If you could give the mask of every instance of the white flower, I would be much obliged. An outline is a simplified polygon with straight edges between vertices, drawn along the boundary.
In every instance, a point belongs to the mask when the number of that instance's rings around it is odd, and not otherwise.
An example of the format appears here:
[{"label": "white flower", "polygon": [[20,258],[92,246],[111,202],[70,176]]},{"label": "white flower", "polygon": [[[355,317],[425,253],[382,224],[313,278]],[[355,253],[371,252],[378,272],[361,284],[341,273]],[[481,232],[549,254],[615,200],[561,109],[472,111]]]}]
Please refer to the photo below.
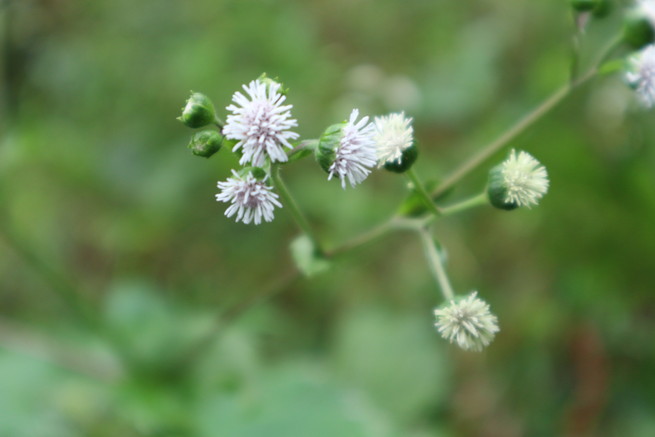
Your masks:
[{"label": "white flower", "polygon": [[549,186],[547,171],[533,156],[526,152],[522,151],[517,154],[515,150],[512,150],[509,157],[501,165],[501,172],[503,184],[506,191],[505,202],[519,206],[526,206],[537,205],[539,201],[547,191]]},{"label": "white flower", "polygon": [[476,297],[477,293],[475,291],[461,300],[451,300],[448,306],[434,311],[437,321],[435,325],[443,338],[465,350],[480,351],[490,343],[499,329],[496,316],[491,313],[487,303]]},{"label": "white flower", "polygon": [[275,207],[283,207],[277,199],[278,195],[272,191],[272,187],[268,186],[264,180],[257,180],[250,172],[244,177],[233,171],[234,178],[229,178],[223,182],[218,182],[217,186],[221,189],[220,193],[216,195],[216,200],[219,201],[232,203],[227,209],[225,213],[226,217],[231,217],[236,213],[237,215],[236,220],[248,224],[252,221],[257,225],[261,223],[262,218],[268,222],[272,221],[274,217],[273,211]]},{"label": "white flower", "polygon": [[373,138],[374,126],[368,123],[368,116],[364,117],[356,124],[359,113],[358,109],[354,109],[351,114],[349,120],[342,129],[343,135],[338,146],[335,151],[335,160],[329,168],[328,181],[336,174],[341,180],[342,187],[345,188],[346,184],[346,179],[353,187],[362,182],[371,172],[370,168],[376,165],[376,147]]},{"label": "white flower", "polygon": [[647,46],[629,58],[629,70],[626,74],[625,77],[629,84],[634,87],[641,101],[649,108],[655,106],[655,45],[652,44]]},{"label": "white flower", "polygon": [[242,166],[250,162],[253,166],[263,166],[267,156],[274,162],[286,162],[287,158],[284,147],[293,148],[289,141],[298,138],[298,134],[288,129],[297,126],[297,121],[291,117],[290,109],[293,105],[282,105],[286,97],[279,93],[280,84],[272,81],[265,83],[256,79],[243,87],[250,99],[246,98],[241,92],[236,92],[232,99],[234,103],[225,108],[233,113],[227,116],[226,123],[222,131],[226,138],[239,141],[232,150],[242,150],[243,154],[239,162]]},{"label": "white flower", "polygon": [[399,163],[401,159],[403,152],[413,144],[413,129],[411,125],[412,118],[405,118],[404,113],[394,113],[384,116],[375,118],[375,125],[376,131],[374,137],[377,146],[378,166],[381,167],[385,164],[394,162]]}]

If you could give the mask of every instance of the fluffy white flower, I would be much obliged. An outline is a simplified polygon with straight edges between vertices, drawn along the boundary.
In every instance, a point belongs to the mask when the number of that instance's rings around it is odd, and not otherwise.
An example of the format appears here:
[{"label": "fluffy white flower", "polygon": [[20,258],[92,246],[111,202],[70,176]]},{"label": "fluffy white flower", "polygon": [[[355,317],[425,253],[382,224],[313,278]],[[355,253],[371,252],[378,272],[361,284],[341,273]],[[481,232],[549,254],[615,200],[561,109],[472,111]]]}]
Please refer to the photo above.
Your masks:
[{"label": "fluffy white flower", "polygon": [[628,71],[625,76],[629,84],[634,87],[641,101],[649,108],[655,106],[655,45],[652,44],[647,46],[632,56],[630,58]]},{"label": "fluffy white flower", "polygon": [[539,201],[548,190],[549,182],[546,169],[533,156],[526,152],[522,151],[517,154],[515,150],[512,150],[509,156],[501,165],[501,173],[504,186],[506,191],[505,198],[505,202],[515,204],[518,206],[526,206],[537,205]]},{"label": "fluffy white flower", "polygon": [[257,225],[261,223],[262,218],[268,222],[272,221],[274,217],[273,211],[275,207],[283,207],[277,199],[278,195],[272,191],[272,187],[268,186],[264,180],[257,180],[250,172],[244,177],[233,170],[233,178],[229,178],[223,182],[218,182],[217,186],[222,191],[215,196],[217,201],[233,203],[227,209],[225,213],[226,217],[231,217],[236,213],[237,215],[236,220],[248,224],[252,221]]},{"label": "fluffy white flower", "polygon": [[242,166],[250,162],[254,166],[263,166],[267,156],[274,162],[286,162],[287,158],[284,147],[293,148],[289,141],[298,138],[298,134],[288,129],[297,126],[297,121],[291,117],[290,109],[293,105],[282,105],[286,97],[279,93],[280,84],[272,81],[264,83],[258,79],[242,87],[250,98],[245,97],[241,92],[236,92],[233,96],[233,103],[226,108],[233,113],[227,117],[223,132],[226,138],[239,141],[232,150],[241,150],[243,154],[239,162]]},{"label": "fluffy white flower", "polygon": [[375,132],[374,139],[377,147],[378,165],[380,167],[387,163],[400,162],[403,152],[413,144],[413,129],[411,125],[412,118],[405,118],[404,113],[393,113],[388,115],[375,118]]},{"label": "fluffy white flower", "polygon": [[329,168],[329,172],[328,181],[336,174],[341,180],[342,187],[346,188],[346,179],[353,187],[362,182],[371,172],[370,168],[376,165],[376,147],[373,139],[374,129],[373,124],[368,123],[369,118],[365,116],[358,122],[356,122],[360,112],[355,108],[351,114],[349,120],[342,129],[343,135],[338,146],[335,151],[335,160]]},{"label": "fluffy white flower", "polygon": [[451,300],[446,307],[433,311],[438,321],[434,324],[443,338],[465,350],[481,351],[485,347],[490,344],[499,329],[496,316],[490,312],[489,305],[478,297],[475,291],[461,300]]}]

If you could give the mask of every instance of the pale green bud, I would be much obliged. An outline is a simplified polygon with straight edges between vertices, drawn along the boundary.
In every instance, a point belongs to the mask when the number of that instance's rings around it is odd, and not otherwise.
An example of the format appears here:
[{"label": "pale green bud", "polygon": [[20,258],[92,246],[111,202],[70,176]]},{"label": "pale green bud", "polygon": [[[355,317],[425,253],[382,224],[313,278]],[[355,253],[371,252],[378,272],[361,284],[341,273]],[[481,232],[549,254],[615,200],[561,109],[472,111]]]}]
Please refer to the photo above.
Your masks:
[{"label": "pale green bud", "polygon": [[215,120],[215,112],[214,105],[208,97],[200,93],[192,93],[183,109],[182,115],[177,119],[183,122],[187,126],[193,128],[198,128],[206,126],[213,123]]},{"label": "pale green bud", "polygon": [[224,138],[221,134],[214,130],[207,129],[196,133],[192,136],[188,147],[194,155],[209,158],[220,150]]}]

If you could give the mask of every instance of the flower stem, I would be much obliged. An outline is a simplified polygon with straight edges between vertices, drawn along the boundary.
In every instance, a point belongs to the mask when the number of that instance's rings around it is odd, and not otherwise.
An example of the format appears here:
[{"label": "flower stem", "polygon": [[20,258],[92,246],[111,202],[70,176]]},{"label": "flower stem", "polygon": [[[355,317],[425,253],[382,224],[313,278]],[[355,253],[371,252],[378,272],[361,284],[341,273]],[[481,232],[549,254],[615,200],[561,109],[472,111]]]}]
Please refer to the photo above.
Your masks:
[{"label": "flower stem", "polygon": [[452,215],[475,207],[484,205],[489,203],[487,193],[483,191],[482,193],[460,202],[452,205],[446,206],[441,208],[441,211],[444,216]]},{"label": "flower stem", "polygon": [[436,216],[441,216],[442,214],[439,208],[438,208],[420,180],[413,167],[406,172],[406,174],[412,183],[416,192],[418,193],[421,198],[423,202],[430,212]]},{"label": "flower stem", "polygon": [[284,183],[280,175],[280,165],[274,165],[271,171],[272,180],[281,198],[282,202],[288,209],[299,227],[312,242],[318,253],[324,254],[324,252],[315,233],[294,199]]},{"label": "flower stem", "polygon": [[437,252],[433,238],[430,234],[427,229],[423,228],[418,231],[418,232],[424,247],[424,251],[431,270],[435,279],[439,286],[445,299],[449,301],[454,299],[454,293],[442,263],[439,253]]},{"label": "flower stem", "polygon": [[214,123],[218,128],[221,134],[224,126],[224,123],[222,119],[217,116],[216,115],[214,119]]},{"label": "flower stem", "polygon": [[612,38],[600,55],[597,62],[581,77],[564,85],[502,134],[495,140],[485,146],[476,154],[453,172],[433,191],[432,196],[436,197],[442,194],[474,170],[495,153],[501,149],[548,113],[575,90],[595,76],[599,68],[611,55],[621,42],[623,38],[619,35]]}]

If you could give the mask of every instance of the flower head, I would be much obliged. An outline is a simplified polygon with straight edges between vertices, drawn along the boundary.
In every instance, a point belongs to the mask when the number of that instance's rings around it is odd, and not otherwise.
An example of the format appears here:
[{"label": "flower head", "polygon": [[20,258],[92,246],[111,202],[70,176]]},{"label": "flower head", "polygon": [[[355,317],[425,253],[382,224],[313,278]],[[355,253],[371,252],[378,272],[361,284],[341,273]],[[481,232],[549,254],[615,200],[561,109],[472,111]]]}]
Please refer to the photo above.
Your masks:
[{"label": "flower head", "polygon": [[242,166],[249,163],[255,166],[262,166],[268,156],[272,162],[284,162],[288,159],[283,147],[293,148],[289,141],[298,138],[298,134],[288,129],[297,126],[297,121],[291,117],[290,109],[293,105],[282,105],[286,97],[279,92],[280,84],[273,81],[264,82],[260,80],[255,80],[242,87],[250,98],[245,97],[241,92],[236,92],[233,96],[233,103],[226,108],[233,113],[227,117],[223,132],[226,138],[239,141],[232,150],[242,150],[242,155],[239,162]]},{"label": "flower head", "polygon": [[375,133],[374,138],[377,148],[378,164],[379,168],[388,163],[400,163],[404,151],[413,145],[413,129],[411,125],[412,118],[405,118],[404,113],[393,113],[388,115],[375,118]]},{"label": "flower head", "polygon": [[496,207],[509,210],[519,207],[537,205],[539,201],[548,190],[549,182],[546,169],[532,156],[526,152],[512,150],[508,158],[502,163],[491,170],[489,178],[488,193],[491,204]]},{"label": "flower head", "polygon": [[356,122],[360,112],[355,108],[351,113],[349,121],[342,128],[341,133],[341,137],[335,151],[334,160],[328,169],[328,181],[336,174],[341,180],[342,187],[346,188],[346,179],[353,187],[362,182],[371,172],[370,168],[376,165],[376,150],[375,143],[373,139],[374,126],[368,122],[369,118],[365,116],[358,122]]},{"label": "flower head", "polygon": [[216,201],[228,202],[232,203],[225,212],[226,217],[231,217],[236,213],[237,215],[236,220],[248,224],[252,221],[257,225],[261,223],[262,218],[268,222],[272,221],[274,217],[273,211],[275,206],[280,207],[282,206],[277,199],[278,195],[272,191],[272,187],[268,186],[264,180],[257,180],[250,171],[245,177],[232,170],[234,178],[229,178],[225,181],[217,184],[221,191],[216,197]]},{"label": "flower head", "polygon": [[437,321],[435,325],[442,337],[452,343],[456,343],[461,348],[465,350],[481,351],[485,347],[490,344],[499,329],[496,316],[490,312],[489,305],[477,297],[477,292],[474,291],[466,297],[459,300],[451,300],[447,306],[434,311]]},{"label": "flower head", "polygon": [[655,106],[655,45],[652,44],[647,46],[632,56],[629,60],[629,70],[626,74],[625,77],[629,84],[634,87],[640,99],[646,107],[650,108]]}]

